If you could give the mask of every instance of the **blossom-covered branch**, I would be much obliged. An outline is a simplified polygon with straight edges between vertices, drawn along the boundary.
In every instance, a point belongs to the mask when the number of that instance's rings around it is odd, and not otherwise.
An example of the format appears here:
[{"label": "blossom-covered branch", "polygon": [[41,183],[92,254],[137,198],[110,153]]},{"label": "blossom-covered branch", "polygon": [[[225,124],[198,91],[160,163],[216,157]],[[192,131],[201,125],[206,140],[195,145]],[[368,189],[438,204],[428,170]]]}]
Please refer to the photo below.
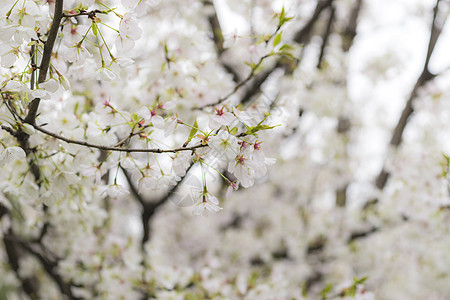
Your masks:
[{"label": "blossom-covered branch", "polygon": [[[55,4],[55,8],[53,18],[53,22],[48,35],[47,41],[45,42],[41,62],[39,69],[38,83],[43,83],[46,79],[55,42],[63,15],[63,0],[56,0]],[[25,119],[27,123],[34,123],[36,117],[40,102],[40,98],[34,98],[29,105],[29,109],[28,114]]]},{"label": "blossom-covered branch", "polygon": [[209,146],[206,144],[200,144],[188,147],[182,147],[169,149],[151,148],[124,148],[117,146],[109,146],[90,143],[85,141],[81,141],[68,138],[49,131],[35,124],[30,124],[35,129],[47,135],[70,144],[74,144],[97,149],[109,151],[113,151],[133,153],[135,152],[148,153],[174,153],[184,151],[190,151]]}]

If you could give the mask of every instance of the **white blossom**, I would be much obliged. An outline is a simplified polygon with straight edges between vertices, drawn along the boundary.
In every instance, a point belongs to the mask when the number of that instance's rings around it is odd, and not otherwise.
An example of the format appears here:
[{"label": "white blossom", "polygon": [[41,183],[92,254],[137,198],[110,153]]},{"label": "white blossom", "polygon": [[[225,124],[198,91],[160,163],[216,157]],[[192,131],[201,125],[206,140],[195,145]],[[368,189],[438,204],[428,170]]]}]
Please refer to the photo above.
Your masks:
[{"label": "white blossom", "polygon": [[26,156],[25,152],[21,147],[17,147],[13,146],[14,147],[8,147],[4,149],[3,150],[0,154],[0,166],[7,164],[16,160],[24,159]]},{"label": "white blossom", "polygon": [[195,215],[202,215],[206,216],[210,213],[216,213],[222,209],[219,205],[219,202],[217,198],[211,194],[205,191],[201,192],[195,201],[192,213]]},{"label": "white blossom", "polygon": [[212,148],[212,152],[211,152],[214,156],[219,158],[223,156],[227,160],[235,158],[239,150],[238,140],[235,136],[231,135],[225,130],[221,130],[217,135],[211,136],[209,144]]}]

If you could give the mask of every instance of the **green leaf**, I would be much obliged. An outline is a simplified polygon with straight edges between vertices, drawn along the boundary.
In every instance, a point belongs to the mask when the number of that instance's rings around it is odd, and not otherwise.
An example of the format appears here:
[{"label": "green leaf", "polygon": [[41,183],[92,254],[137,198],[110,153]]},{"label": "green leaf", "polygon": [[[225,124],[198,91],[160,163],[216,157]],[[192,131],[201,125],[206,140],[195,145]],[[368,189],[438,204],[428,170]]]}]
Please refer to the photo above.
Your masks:
[{"label": "green leaf", "polygon": [[273,41],[273,47],[276,47],[281,41],[282,32],[279,32],[275,37]]},{"label": "green leaf", "polygon": [[357,285],[363,284],[368,278],[367,276],[359,279],[355,277],[354,279],[353,277],[353,284],[349,287],[343,290],[342,293],[345,296],[349,296],[354,297],[356,294],[357,289]]},{"label": "green leaf", "polygon": [[254,69],[256,66],[256,64],[251,62],[246,62],[248,61],[244,62],[244,64],[248,66],[252,69]]},{"label": "green leaf", "polygon": [[279,28],[285,24],[287,22],[293,19],[293,17],[286,17],[286,13],[284,7],[285,6],[283,6],[279,16],[279,21],[278,26]]},{"label": "green leaf", "polygon": [[189,138],[192,139],[198,131],[198,123],[196,118],[194,122],[194,123],[189,135]]},{"label": "green leaf", "polygon": [[282,9],[279,16],[279,21],[280,23],[283,19],[284,21],[284,19],[286,15],[285,10],[283,5],[282,8]]},{"label": "green leaf", "polygon": [[98,32],[98,30],[97,26],[95,22],[93,22],[92,25],[92,30],[94,35],[97,36]]},{"label": "green leaf", "polygon": [[140,117],[135,113],[132,114],[132,119],[137,122],[141,121],[140,120]]},{"label": "green leaf", "polygon": [[359,279],[355,277],[353,280],[355,285],[358,284],[363,284],[368,278],[368,276],[364,276],[366,277],[363,277]]},{"label": "green leaf", "polygon": [[306,298],[308,294],[308,288],[306,283],[305,281],[302,285],[301,290],[302,297]]},{"label": "green leaf", "polygon": [[234,135],[236,135],[238,131],[238,128],[237,127],[233,127],[230,131],[229,129],[229,134]]},{"label": "green leaf", "polygon": [[278,126],[282,126],[280,125],[276,125],[272,126],[259,124],[253,127],[246,126],[247,130],[245,134],[249,135],[253,135],[257,133],[259,131],[263,130],[267,130],[272,129]]},{"label": "green leaf", "polygon": [[332,288],[332,284],[330,282],[320,293],[320,295],[322,299],[326,299],[328,295]]},{"label": "green leaf", "polygon": [[195,121],[193,125],[189,134],[188,139],[183,145],[184,147],[187,146],[196,134],[198,131],[198,126],[197,119],[195,119]]},{"label": "green leaf", "polygon": [[279,51],[284,53],[288,53],[293,50],[294,50],[294,47],[288,44],[285,44],[281,46],[279,50]]},{"label": "green leaf", "polygon": [[186,293],[185,299],[188,300],[198,300],[202,298],[200,298],[196,295],[192,293],[188,293],[187,295]]}]

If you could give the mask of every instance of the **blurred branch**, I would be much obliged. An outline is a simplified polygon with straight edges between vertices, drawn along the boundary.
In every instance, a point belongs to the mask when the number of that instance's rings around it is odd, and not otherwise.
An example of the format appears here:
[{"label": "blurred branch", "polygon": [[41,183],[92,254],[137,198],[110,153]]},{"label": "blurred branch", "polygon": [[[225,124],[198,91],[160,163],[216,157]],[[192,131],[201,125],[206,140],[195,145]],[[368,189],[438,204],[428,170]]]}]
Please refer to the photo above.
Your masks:
[{"label": "blurred branch", "polygon": [[2,217],[9,213],[9,209],[6,207],[1,203],[0,204],[0,219],[1,221]]},{"label": "blurred branch", "polygon": [[[359,13],[360,13],[362,5],[362,0],[358,0],[355,4],[352,10],[349,23],[342,34],[342,49],[344,53],[348,53],[353,43],[354,39],[356,36],[356,29],[357,29]],[[342,115],[338,117],[338,122],[336,130],[339,135],[348,137],[348,133],[351,128],[351,123],[349,117]],[[347,202],[347,191],[350,183],[346,182],[343,186],[338,188],[335,194],[336,199],[335,202],[338,207],[345,207]],[[348,158],[348,149],[345,149],[344,157]],[[345,77],[345,84],[347,83],[347,79]],[[333,6],[330,7],[334,10]],[[319,62],[320,65],[320,59]]]},{"label": "blurred branch", "polygon": [[256,76],[255,77],[251,84],[247,89],[243,96],[241,98],[240,103],[244,105],[248,103],[252,98],[258,94],[262,85],[273,72],[276,68],[272,68],[270,69],[262,72]]},{"label": "blurred branch", "polygon": [[[427,52],[423,69],[412,90],[405,106],[394,130],[390,141],[390,145],[395,148],[398,148],[401,143],[403,134],[410,117],[414,113],[413,102],[416,97],[419,90],[422,87],[429,81],[435,78],[437,76],[429,71],[429,62],[433,53],[435,46],[444,26],[447,16],[448,15],[440,16],[439,13],[439,5],[442,0],[437,0],[434,9],[433,18]],[[383,190],[390,174],[387,172],[384,165],[382,169],[377,177],[375,183],[378,189]],[[370,201],[372,204],[376,199]]]},{"label": "blurred branch", "polygon": [[[298,65],[299,61],[296,61],[295,67],[288,66],[282,56],[272,67],[271,67],[256,76],[255,72],[256,70],[268,56],[268,55],[262,57],[258,63],[252,69],[249,75],[243,80],[239,82],[231,92],[217,101],[217,102],[200,107],[198,109],[214,106],[220,104],[236,93],[240,88],[244,86],[253,79],[251,86],[249,87],[241,98],[239,103],[247,103],[259,92],[261,87],[274,71],[279,68],[283,68],[287,73],[291,73]],[[333,0],[320,0],[317,4],[314,14],[311,18],[295,35],[294,41],[306,44],[309,40],[313,26],[319,18],[324,9],[330,6]],[[218,35],[215,38],[217,48],[219,52],[223,49],[223,36]],[[218,33],[218,31],[214,24],[212,24],[213,32],[214,34],[214,27]]]},{"label": "blurred branch", "polygon": [[3,239],[4,247],[8,260],[9,265],[15,273],[18,280],[20,281],[22,290],[32,299],[38,299],[39,291],[39,282],[37,278],[33,277],[23,278],[20,274],[20,258],[23,254],[23,250],[20,246],[20,244],[15,237],[9,233],[4,235]]},{"label": "blurred branch", "polygon": [[325,53],[325,49],[328,44],[328,41],[330,36],[332,32],[332,26],[334,22],[335,18],[335,6],[331,5],[327,24],[326,28],[322,36],[322,43],[318,60],[317,67],[319,70],[321,67],[322,61]]},{"label": "blurred branch", "polygon": [[[24,292],[32,299],[39,299],[39,279],[34,276],[25,278],[20,275],[20,260],[27,252],[33,256],[39,261],[46,272],[53,280],[55,282],[62,294],[66,295],[70,299],[80,299],[72,294],[71,288],[74,284],[65,282],[61,275],[59,275],[57,270],[58,262],[59,261],[50,259],[46,254],[47,252],[39,239],[32,247],[31,242],[25,241],[18,236],[9,228],[9,232],[4,234],[3,241],[6,254],[8,258],[8,261],[11,267],[16,274],[16,276],[20,281]],[[0,212],[6,210],[8,214],[7,210],[4,206],[0,205]],[[37,246],[38,250],[35,249]]]},{"label": "blurred branch", "polygon": [[157,210],[157,209],[168,201],[172,195],[179,187],[182,183],[184,179],[188,174],[194,164],[192,161],[190,165],[186,170],[186,174],[159,199],[155,202],[144,198],[138,191],[128,171],[121,167],[122,171],[124,172],[125,176],[130,187],[131,193],[141,206],[142,211],[141,214],[141,223],[142,221],[143,234],[141,242],[141,247],[143,248],[146,242],[149,240],[151,228],[150,227],[150,220]]},{"label": "blurred branch", "polygon": [[356,31],[358,20],[362,5],[362,0],[358,0],[355,4],[351,13],[350,18],[348,25],[343,33],[343,51],[348,52],[352,45],[357,33]]},{"label": "blurred branch", "polygon": [[40,251],[36,250],[25,242],[20,242],[21,246],[38,260],[44,268],[46,272],[54,281],[56,283],[62,294],[66,295],[70,299],[80,299],[82,298],[75,297],[72,293],[71,289],[72,285],[70,283],[66,283],[61,276],[57,271],[58,261],[53,261],[44,255],[45,251],[43,245],[39,244]]},{"label": "blurred branch", "polygon": [[315,10],[312,16],[303,27],[302,29],[297,32],[294,36],[294,41],[298,43],[305,44],[308,42],[311,35],[312,29],[314,25],[321,15],[325,8],[330,7],[333,1],[334,0],[319,0],[317,3]]},{"label": "blurred branch", "polygon": [[354,242],[355,241],[359,239],[367,237],[379,231],[379,228],[375,227],[371,227],[370,229],[362,231],[358,231],[352,232],[347,242],[348,243]]},{"label": "blurred branch", "polygon": [[222,58],[222,54],[227,50],[223,46],[224,42],[224,38],[222,30],[220,24],[215,6],[213,1],[204,1],[203,4],[207,7],[211,7],[212,13],[208,16],[208,20],[211,28],[211,31],[213,35],[213,39],[216,47],[217,53],[219,60],[223,67],[228,73],[232,75],[234,81],[237,83],[241,80],[237,72],[233,68],[230,64],[226,63]]}]

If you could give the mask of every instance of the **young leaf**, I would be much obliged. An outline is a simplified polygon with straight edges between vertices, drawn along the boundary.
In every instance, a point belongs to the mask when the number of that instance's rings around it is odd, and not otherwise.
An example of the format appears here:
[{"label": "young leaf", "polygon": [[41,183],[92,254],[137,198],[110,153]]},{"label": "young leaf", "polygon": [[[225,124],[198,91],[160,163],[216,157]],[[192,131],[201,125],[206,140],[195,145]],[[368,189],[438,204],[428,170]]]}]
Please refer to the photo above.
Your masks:
[{"label": "young leaf", "polygon": [[247,127],[247,131],[246,132],[247,135],[253,135],[259,131],[263,130],[267,130],[272,129],[281,125],[276,125],[272,126],[259,124],[258,125],[251,127]]},{"label": "young leaf", "polygon": [[92,30],[94,35],[97,36],[98,32],[98,30],[97,26],[95,22],[93,22],[92,25]]},{"label": "young leaf", "polygon": [[332,284],[331,283],[327,284],[327,285],[320,293],[320,295],[322,299],[326,299],[328,295],[332,288]]},{"label": "young leaf", "polygon": [[275,37],[273,41],[273,47],[275,47],[281,42],[281,38],[282,32],[279,32]]},{"label": "young leaf", "polygon": [[192,139],[197,132],[198,130],[198,126],[197,119],[195,119],[194,123],[189,135],[189,139]]},{"label": "young leaf", "polygon": [[229,134],[233,135],[237,134],[238,130],[238,128],[237,127],[233,127],[233,128],[229,130]]},{"label": "young leaf", "polygon": [[196,118],[192,128],[191,129],[190,133],[189,134],[188,139],[183,145],[183,147],[187,146],[198,131],[198,125],[197,120]]}]

